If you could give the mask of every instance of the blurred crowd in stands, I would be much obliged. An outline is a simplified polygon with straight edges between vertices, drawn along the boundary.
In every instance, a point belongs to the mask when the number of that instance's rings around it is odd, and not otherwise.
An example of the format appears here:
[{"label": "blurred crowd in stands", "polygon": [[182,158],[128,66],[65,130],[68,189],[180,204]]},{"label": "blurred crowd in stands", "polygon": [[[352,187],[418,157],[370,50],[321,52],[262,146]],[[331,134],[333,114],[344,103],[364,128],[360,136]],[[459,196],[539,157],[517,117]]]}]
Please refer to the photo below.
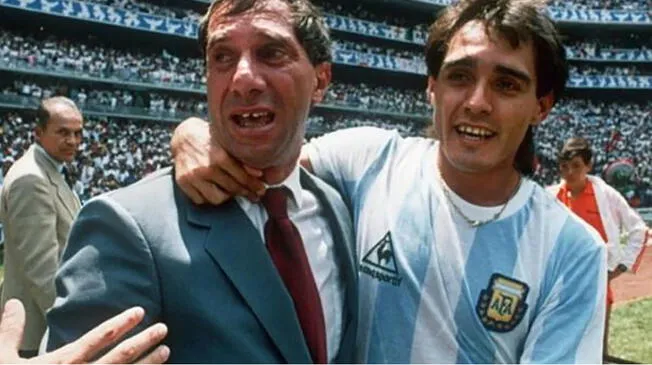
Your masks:
[{"label": "blurred crowd in stands", "polygon": [[[83,137],[79,155],[72,164],[71,184],[74,190],[83,201],[99,194],[133,183],[149,173],[169,165],[172,158],[168,146],[173,128],[172,124],[134,122],[122,120],[111,120],[91,118],[85,118]],[[32,142],[33,118],[26,117],[18,113],[2,113],[0,117],[0,158],[2,162],[2,177],[14,161],[19,158]]]},{"label": "blurred crowd in stands", "polygon": [[[31,79],[0,80],[0,95],[39,99],[55,95],[66,95],[87,111],[87,106],[100,106],[107,110],[126,108],[133,114],[149,114],[155,119],[163,112],[180,120],[187,114],[205,116],[206,103],[202,94],[205,85],[204,62],[198,58],[182,58],[166,51],[114,49],[90,39],[84,42],[61,39],[54,36],[31,36],[0,29],[0,67],[21,68],[44,73],[66,74],[70,76],[95,77],[119,82],[111,86],[79,86],[66,81],[45,83]],[[600,102],[581,99],[565,99],[554,108],[552,114],[537,131],[537,150],[539,166],[536,179],[546,186],[559,180],[556,158],[558,149],[565,139],[572,136],[583,136],[593,143],[595,152],[595,172],[599,173],[616,160],[632,167],[631,185],[624,192],[632,204],[652,205],[652,103]],[[87,115],[83,143],[79,157],[75,162],[77,178],[73,183],[82,200],[133,182],[150,172],[170,164],[168,145],[173,124],[91,117]],[[401,89],[362,83],[343,83],[335,81],[329,88],[323,103],[341,107],[411,115],[405,116],[354,114],[331,110],[315,112],[307,122],[308,134],[315,135],[338,129],[359,126],[375,126],[397,130],[404,136],[422,135],[429,119],[430,109],[423,91]],[[338,30],[346,30],[422,44],[427,35],[427,14],[421,19],[403,17],[399,14],[373,12],[357,2],[315,0],[327,15],[327,21],[334,30],[334,49],[386,56],[423,63],[422,46],[344,40]],[[628,39],[610,38],[609,42],[594,40],[569,41],[567,51],[570,58],[636,61],[652,60],[652,52],[646,39]],[[3,173],[31,143],[33,120],[22,113],[0,113],[0,162]],[[134,11],[197,22],[201,16],[198,11],[177,7],[168,0],[153,3],[141,0],[94,0],[93,2]],[[651,0],[553,0],[549,5],[563,8],[641,10],[649,12],[652,6]],[[571,65],[571,75],[651,75],[650,67],[643,63],[613,66],[594,62]],[[194,89],[195,93],[173,93],[169,91],[145,89],[134,92],[120,82],[157,84],[169,88]]]},{"label": "blurred crowd in stands", "polygon": [[425,96],[425,91],[402,89],[398,89],[373,85],[362,84],[347,84],[335,82],[329,87],[323,103],[339,105],[367,110],[376,110],[397,113],[427,115],[429,110],[429,106]]},{"label": "blurred crowd in stands", "polygon": [[[6,87],[0,80],[0,100],[4,95],[28,97],[31,105],[35,105],[40,99],[55,96],[65,96],[70,98],[74,101],[83,109],[98,110],[93,106],[101,106],[106,111],[117,111],[136,115],[152,113],[156,115],[164,112],[168,115],[182,118],[192,115],[206,116],[207,107],[205,96],[192,96],[186,95],[179,97],[156,92],[142,91],[131,91],[127,89],[105,89],[82,87],[72,87],[65,81],[45,84],[19,78],[11,81]],[[373,111],[427,116],[429,112],[429,106],[425,98],[425,92],[407,89],[397,89],[389,87],[363,84],[348,84],[333,82],[328,89],[322,104]]]},{"label": "blurred crowd in stands", "polygon": [[[575,0],[571,1],[557,0],[551,0],[548,6],[561,8],[580,9],[584,10],[591,9],[599,9],[618,10],[649,11],[651,6],[649,0]],[[409,0],[407,1],[427,2],[443,6],[450,4],[454,0]]]},{"label": "blurred crowd in stands", "polygon": [[178,111],[188,114],[194,114],[205,115],[207,108],[205,96],[201,95],[192,96],[187,94],[181,97],[155,92],[142,91],[136,92],[125,89],[105,89],[78,87],[71,87],[69,83],[65,81],[54,83],[44,84],[22,79],[15,79],[10,85],[0,89],[0,93],[4,95],[20,95],[34,98],[34,103],[40,99],[55,96],[67,96],[77,103],[79,107],[83,109],[87,106],[104,106],[111,110],[126,109],[123,107],[130,107],[135,112],[166,112],[172,115],[176,115]]},{"label": "blurred crowd in stands", "polygon": [[579,65],[571,65],[569,69],[570,74],[576,75],[593,76],[601,75],[622,76],[632,76],[643,75],[648,74],[643,72],[637,67],[632,65],[624,66],[616,66],[598,67],[590,65],[584,64]]},{"label": "blurred crowd in stands", "polygon": [[628,199],[632,205],[640,205],[652,206],[652,101],[641,103],[618,101],[607,102],[584,99],[564,99],[554,107],[550,115],[538,129],[535,137],[539,164],[540,164],[536,179],[544,185],[551,184],[559,179],[557,164],[557,153],[563,142],[568,138],[578,136],[586,138],[593,145],[594,155],[594,173],[602,174],[608,166],[616,162],[631,169],[631,177],[618,188]]},{"label": "blurred crowd in stands", "polygon": [[563,0],[553,0],[549,2],[549,6],[566,8],[583,9],[609,9],[620,10],[643,11],[650,11],[652,7],[649,0],[575,0],[571,1]]},{"label": "blurred crowd in stands", "polygon": [[[536,147],[539,167],[535,179],[543,185],[548,185],[558,181],[557,152],[564,141],[573,136],[581,136],[588,139],[593,145],[595,155],[594,162],[594,173],[601,174],[611,163],[618,162],[631,167],[631,173],[624,185],[619,187],[632,205],[652,206],[652,123],[652,100],[645,103],[623,102],[600,102],[582,99],[563,99],[553,110],[550,116],[536,131]],[[174,124],[141,122],[116,119],[87,118],[81,152],[75,163],[78,179],[74,188],[83,199],[134,182],[146,174],[171,163],[168,145]],[[314,113],[307,122],[308,134],[314,136],[328,131],[358,126],[375,126],[388,129],[395,129],[405,136],[422,135],[428,123],[426,118],[414,119],[399,117],[342,114],[338,113]],[[0,160],[6,170],[30,144],[33,121],[23,113],[0,114]],[[338,88],[352,85],[339,85],[329,92],[329,99],[338,95]],[[362,86],[360,93],[376,93],[367,86]],[[383,97],[389,101],[390,94]]]},{"label": "blurred crowd in stands", "polygon": [[169,1],[163,0],[166,6],[157,5],[152,2],[150,2],[139,0],[90,0],[86,2],[90,2],[97,3],[117,8],[153,15],[155,15],[194,22],[198,22],[201,18],[202,14],[196,11],[190,9],[177,7],[173,6]]},{"label": "blurred crowd in stands", "polygon": [[[408,18],[388,15],[381,15],[375,12],[371,12],[364,4],[354,3],[336,3],[316,0],[315,2],[326,13],[365,20],[389,26],[395,26],[404,28],[411,33],[420,33],[417,38],[423,37],[427,28],[423,25],[417,25],[414,20]],[[178,7],[168,1],[164,1],[164,6],[141,0],[92,0],[92,2],[132,11],[184,20],[191,22],[198,22],[202,15],[200,12],[191,9]],[[578,9],[605,9],[639,11],[650,11],[651,7],[649,0],[575,0],[571,1],[559,0],[551,0],[548,5],[554,7]]]},{"label": "blurred crowd in stands", "polygon": [[[612,43],[608,44],[597,40],[587,41],[566,41],[566,50],[567,54],[570,59],[588,59],[611,60],[640,61],[652,60],[652,51],[641,38],[639,34],[631,34],[636,37],[629,37],[623,40],[619,39],[611,39]],[[631,46],[622,46],[623,43],[643,44],[639,49]]]},{"label": "blurred crowd in stands", "polygon": [[34,70],[41,70],[47,72],[67,72],[82,76],[89,76],[136,82],[147,82],[161,84],[175,84],[179,86],[196,88],[203,87],[205,80],[203,69],[203,61],[198,58],[187,58],[182,61],[179,57],[171,54],[164,50],[158,54],[148,54],[137,51],[120,50],[94,45],[65,40],[51,36],[44,40],[26,36],[0,31],[0,65],[11,67],[28,67]]},{"label": "blurred crowd in stands", "polygon": [[376,117],[369,115],[361,115],[359,114],[355,116],[338,113],[330,113],[327,115],[312,115],[307,122],[307,131],[310,136],[314,136],[339,129],[366,126],[372,126],[392,130],[396,130],[403,136],[418,136],[423,135],[428,123],[422,119],[412,119],[401,117],[396,119],[382,116]]},{"label": "blurred crowd in stands", "polygon": [[[164,50],[156,55],[136,51],[118,50],[95,45],[74,42],[49,37],[44,40],[38,40],[33,37],[0,31],[0,65],[7,67],[22,67],[45,72],[65,72],[80,76],[88,76],[132,82],[140,82],[162,84],[185,88],[202,89],[205,84],[204,67],[203,61],[198,58],[189,58],[183,59]],[[334,43],[335,49],[344,49],[367,53],[373,53],[418,61],[421,65],[423,56],[420,51],[375,46],[365,42],[355,42],[337,39]],[[578,74],[589,75],[605,74],[610,75],[633,75],[646,74],[634,66],[620,66],[600,67],[588,65],[573,66],[572,71]],[[576,53],[589,53],[595,46],[582,45],[572,51]],[[645,48],[636,51],[652,60],[651,51]],[[609,46],[602,46],[602,49],[614,49]]]}]

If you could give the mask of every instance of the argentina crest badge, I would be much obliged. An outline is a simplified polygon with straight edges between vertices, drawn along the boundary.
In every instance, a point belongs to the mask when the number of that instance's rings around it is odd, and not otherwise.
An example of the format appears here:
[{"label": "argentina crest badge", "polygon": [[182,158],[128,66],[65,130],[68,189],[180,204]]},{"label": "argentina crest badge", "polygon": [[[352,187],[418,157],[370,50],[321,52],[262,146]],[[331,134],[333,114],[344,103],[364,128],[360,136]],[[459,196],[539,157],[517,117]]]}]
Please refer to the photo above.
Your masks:
[{"label": "argentina crest badge", "polygon": [[527,310],[528,306],[526,300],[529,290],[528,285],[515,279],[496,273],[491,276],[488,287],[480,292],[476,307],[476,311],[485,328],[492,331],[499,332],[508,332],[515,328],[523,318]]}]

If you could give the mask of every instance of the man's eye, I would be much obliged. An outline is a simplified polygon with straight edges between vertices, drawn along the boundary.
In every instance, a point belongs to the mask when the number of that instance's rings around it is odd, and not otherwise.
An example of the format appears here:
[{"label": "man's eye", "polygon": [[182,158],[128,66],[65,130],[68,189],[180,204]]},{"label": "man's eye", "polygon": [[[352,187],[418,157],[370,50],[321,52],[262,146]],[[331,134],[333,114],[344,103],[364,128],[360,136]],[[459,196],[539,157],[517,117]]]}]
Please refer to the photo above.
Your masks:
[{"label": "man's eye", "polygon": [[231,57],[229,53],[225,52],[215,52],[213,55],[213,60],[217,63],[221,64],[228,63],[231,59]]},{"label": "man's eye", "polygon": [[264,60],[274,62],[282,61],[286,58],[287,54],[284,50],[278,47],[265,47],[259,51],[259,56]]},{"label": "man's eye", "polygon": [[447,79],[450,81],[457,82],[465,82],[469,80],[469,76],[465,73],[461,72],[451,72],[447,75]]},{"label": "man's eye", "polygon": [[511,80],[498,80],[496,84],[497,89],[501,91],[508,92],[512,92],[520,90],[520,87],[518,83]]}]

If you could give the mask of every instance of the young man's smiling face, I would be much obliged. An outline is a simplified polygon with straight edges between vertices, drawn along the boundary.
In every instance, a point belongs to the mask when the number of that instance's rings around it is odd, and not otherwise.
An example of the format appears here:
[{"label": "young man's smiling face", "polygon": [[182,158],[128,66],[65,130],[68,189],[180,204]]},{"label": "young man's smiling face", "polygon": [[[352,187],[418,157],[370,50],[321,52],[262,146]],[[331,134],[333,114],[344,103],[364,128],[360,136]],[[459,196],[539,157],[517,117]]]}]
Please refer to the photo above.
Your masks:
[{"label": "young man's smiling face", "polygon": [[536,93],[537,78],[535,64],[535,54],[532,42],[521,42],[516,50],[498,34],[487,34],[485,26],[476,20],[461,27],[452,38],[437,77],[429,77],[428,95],[435,108],[434,115],[435,131],[441,143],[442,161],[457,170],[469,173],[480,173],[513,168],[515,156],[529,126],[538,124],[544,119],[552,106],[552,95],[537,98]]},{"label": "young man's smiling face", "polygon": [[207,67],[208,104],[213,138],[233,156],[245,164],[260,169],[296,163],[304,137],[306,119],[312,104],[319,102],[330,80],[330,64],[324,63],[314,66],[296,37],[291,21],[291,12],[287,3],[279,0],[270,0],[261,3],[242,13],[230,16],[224,16],[226,9],[217,9],[209,21],[206,55]]}]

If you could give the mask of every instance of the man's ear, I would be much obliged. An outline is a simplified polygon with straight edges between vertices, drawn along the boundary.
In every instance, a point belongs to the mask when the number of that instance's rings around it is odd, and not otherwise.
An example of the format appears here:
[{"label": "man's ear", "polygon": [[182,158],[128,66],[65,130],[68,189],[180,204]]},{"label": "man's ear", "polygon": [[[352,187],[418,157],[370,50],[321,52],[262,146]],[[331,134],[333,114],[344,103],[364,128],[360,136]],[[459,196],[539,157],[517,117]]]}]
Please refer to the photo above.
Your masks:
[{"label": "man's ear", "polygon": [[428,83],[426,92],[428,101],[429,101],[430,105],[434,105],[435,103],[435,89],[437,81],[436,80],[433,76],[429,76],[428,79]]},{"label": "man's ear", "polygon": [[332,75],[331,67],[331,63],[327,62],[323,62],[315,67],[316,79],[316,85],[311,99],[313,104],[317,104],[323,100],[325,93],[331,81]]},{"label": "man's ear", "polygon": [[554,102],[554,98],[553,91],[552,91],[538,99],[538,109],[537,114],[534,118],[533,122],[530,124],[535,126],[539,125],[541,122],[547,118],[553,106]]},{"label": "man's ear", "polygon": [[40,138],[43,133],[43,131],[41,127],[37,126],[33,129],[33,134],[34,138],[36,141],[40,141]]}]

